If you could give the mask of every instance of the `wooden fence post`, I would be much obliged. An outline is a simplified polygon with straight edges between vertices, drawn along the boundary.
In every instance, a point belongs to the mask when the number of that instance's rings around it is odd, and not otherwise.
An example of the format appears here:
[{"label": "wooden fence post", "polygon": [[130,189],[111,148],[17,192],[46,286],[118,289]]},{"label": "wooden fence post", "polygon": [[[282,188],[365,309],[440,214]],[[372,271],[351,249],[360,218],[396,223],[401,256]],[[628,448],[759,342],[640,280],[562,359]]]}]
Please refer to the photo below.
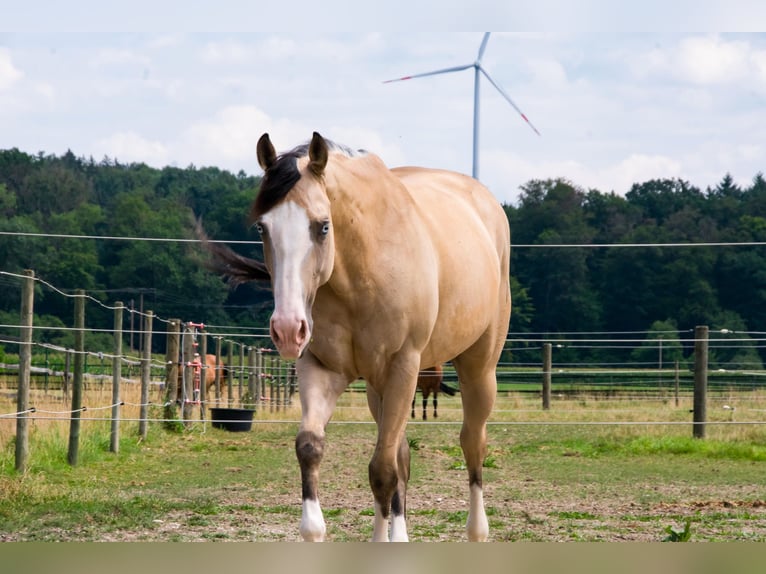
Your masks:
[{"label": "wooden fence post", "polygon": [[679,405],[679,380],[680,376],[679,365],[679,361],[676,359],[674,369],[674,390],[675,406],[678,407]]},{"label": "wooden fence post", "polygon": [[297,374],[296,365],[293,361],[290,366],[289,371],[289,389],[287,401],[289,405],[292,405],[293,397],[297,387]]},{"label": "wooden fence post", "polygon": [[695,361],[694,384],[693,415],[693,436],[696,438],[705,438],[706,406],[707,381],[708,377],[708,336],[709,332],[707,326],[697,326],[695,329]]},{"label": "wooden fence post", "polygon": [[194,393],[194,384],[195,370],[192,364],[194,357],[193,332],[194,327],[188,326],[184,327],[182,344],[183,362],[183,383],[182,406],[182,419],[186,427],[193,418],[193,405],[195,400]]},{"label": "wooden fence post", "polygon": [[249,398],[247,407],[256,409],[256,386],[257,375],[256,364],[256,352],[254,347],[250,346],[248,348],[248,389],[247,393]]},{"label": "wooden fence post", "polygon": [[222,364],[222,337],[218,336],[215,337],[216,343],[216,360],[215,383],[214,381],[215,389],[215,399],[216,407],[218,406],[221,398],[221,388]]},{"label": "wooden fence post", "polygon": [[240,343],[239,346],[239,393],[238,397],[241,405],[244,396],[245,378],[245,348],[244,344]]},{"label": "wooden fence post", "polygon": [[144,333],[142,338],[141,377],[141,391],[139,423],[139,435],[141,439],[145,439],[148,434],[148,421],[149,393],[151,374],[151,351],[152,345],[153,315],[153,311],[147,311],[143,321],[144,329]]},{"label": "wooden fence post", "polygon": [[233,401],[234,397],[233,392],[233,382],[234,354],[234,341],[229,341],[228,350],[228,367],[229,365],[227,376],[227,391],[228,407],[231,408],[233,407]]},{"label": "wooden fence post", "polygon": [[201,366],[200,369],[200,387],[199,392],[200,420],[204,421],[206,417],[205,416],[207,388],[207,373],[208,369],[207,362],[207,335],[203,330],[200,334],[199,350]]},{"label": "wooden fence post", "polygon": [[282,410],[282,405],[283,401],[282,396],[282,391],[284,387],[285,377],[284,379],[284,374],[285,367],[284,363],[280,360],[278,375],[276,383],[276,411],[278,412]]},{"label": "wooden fence post", "polygon": [[69,401],[69,396],[71,376],[71,350],[67,349],[65,352],[65,362],[63,380],[62,384],[63,388],[63,398],[64,402]]},{"label": "wooden fence post", "polygon": [[542,394],[542,406],[543,410],[550,410],[551,392],[552,362],[552,343],[543,343],[543,354],[542,367],[543,371]]},{"label": "wooden fence post", "polygon": [[25,279],[22,286],[22,297],[20,311],[19,374],[17,392],[17,407],[18,417],[16,423],[15,469],[20,472],[25,472],[27,468],[29,451],[29,422],[28,418],[30,377],[31,370],[33,310],[34,306],[34,270],[24,270]]},{"label": "wooden fence post", "polygon": [[74,375],[72,387],[72,394],[69,443],[67,461],[72,466],[77,465],[79,452],[79,439],[80,433],[84,369],[84,338],[85,294],[84,290],[77,290],[74,305],[75,324]]},{"label": "wooden fence post", "polygon": [[274,413],[275,407],[275,381],[278,375],[278,364],[276,364],[277,359],[272,356],[270,359],[269,382],[269,411]]},{"label": "wooden fence post", "polygon": [[110,451],[114,453],[119,453],[119,427],[121,399],[122,336],[123,308],[123,303],[119,301],[115,303],[114,314],[114,355],[112,361],[112,398],[110,442]]},{"label": "wooden fence post", "polygon": [[255,396],[256,404],[259,404],[263,401],[261,401],[263,393],[263,376],[264,370],[263,365],[264,361],[263,352],[261,348],[256,349],[256,373],[255,392]]},{"label": "wooden fence post", "polygon": [[166,428],[175,428],[175,422],[177,418],[178,383],[179,377],[179,356],[181,319],[171,319],[169,322],[169,328],[167,334],[166,369],[165,392],[164,424]]}]

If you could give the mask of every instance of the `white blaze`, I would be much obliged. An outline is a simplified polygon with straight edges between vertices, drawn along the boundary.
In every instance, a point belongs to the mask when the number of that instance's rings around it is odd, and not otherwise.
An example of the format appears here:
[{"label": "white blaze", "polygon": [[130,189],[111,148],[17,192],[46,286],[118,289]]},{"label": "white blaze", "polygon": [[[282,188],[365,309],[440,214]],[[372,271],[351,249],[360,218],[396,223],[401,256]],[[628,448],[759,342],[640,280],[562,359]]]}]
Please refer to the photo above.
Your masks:
[{"label": "white blaze", "polygon": [[271,321],[272,325],[272,334],[279,351],[285,356],[294,358],[300,355],[308,340],[309,311],[306,307],[307,286],[303,284],[303,266],[312,246],[310,234],[308,214],[304,208],[291,201],[285,201],[263,216],[262,221],[268,231],[272,249],[272,276],[275,306]]}]

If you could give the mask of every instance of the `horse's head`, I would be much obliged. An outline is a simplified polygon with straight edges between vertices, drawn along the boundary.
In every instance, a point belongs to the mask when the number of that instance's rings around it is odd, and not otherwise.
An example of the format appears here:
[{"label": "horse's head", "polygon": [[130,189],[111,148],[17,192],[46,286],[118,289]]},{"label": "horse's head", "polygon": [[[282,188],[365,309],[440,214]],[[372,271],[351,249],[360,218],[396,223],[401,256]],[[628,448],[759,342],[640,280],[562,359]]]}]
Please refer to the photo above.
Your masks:
[{"label": "horse's head", "polygon": [[309,145],[278,156],[267,133],[260,137],[257,147],[258,161],[265,173],[259,194],[252,208],[251,219],[262,238],[265,263],[271,277],[275,306],[270,323],[270,334],[275,345],[283,358],[298,358],[310,341],[312,329],[311,309],[318,288],[328,280],[332,272],[335,252],[330,206],[324,183],[324,172],[328,159],[329,151],[327,142],[316,131]]}]

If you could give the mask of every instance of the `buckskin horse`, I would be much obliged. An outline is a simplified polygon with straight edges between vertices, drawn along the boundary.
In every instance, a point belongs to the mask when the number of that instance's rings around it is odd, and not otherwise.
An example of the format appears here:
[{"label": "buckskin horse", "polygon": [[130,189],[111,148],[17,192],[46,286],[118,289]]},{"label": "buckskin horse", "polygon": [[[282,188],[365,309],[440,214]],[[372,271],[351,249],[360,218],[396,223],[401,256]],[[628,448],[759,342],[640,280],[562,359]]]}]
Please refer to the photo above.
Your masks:
[{"label": "buckskin horse", "polygon": [[[455,390],[450,387],[443,382],[443,368],[440,364],[433,367],[425,369],[420,371],[417,378],[416,389],[420,389],[422,394],[422,420],[427,420],[427,411],[428,399],[431,394],[433,395],[433,417],[438,419],[437,405],[438,407],[438,392],[442,391],[451,396],[455,396]],[[411,414],[411,418],[415,418],[415,410],[416,394],[412,398]]]},{"label": "buckskin horse", "polygon": [[200,224],[199,235],[212,254],[212,264],[233,286],[248,281],[271,281],[275,307],[270,320],[270,336],[282,357],[296,360],[302,417],[294,445],[302,480],[302,513],[299,530],[305,541],[323,541],[327,532],[319,500],[319,471],[325,447],[325,429],[340,395],[352,381],[362,378],[366,384],[367,405],[377,425],[377,442],[367,470],[374,500],[373,541],[407,541],[406,491],[410,473],[410,450],[405,434],[409,408],[420,369],[451,360],[458,375],[463,413],[460,441],[468,472],[469,508],[466,528],[469,541],[487,541],[489,530],[483,499],[482,463],[486,455],[486,423],[496,398],[496,366],[507,335],[511,306],[509,282],[510,232],[505,211],[489,191],[474,178],[448,171],[413,167],[388,168],[376,154],[351,150],[314,134],[310,141],[278,156],[267,133],[257,143],[257,159],[265,174],[249,215],[263,242],[263,262],[239,254],[220,244],[207,241]]}]

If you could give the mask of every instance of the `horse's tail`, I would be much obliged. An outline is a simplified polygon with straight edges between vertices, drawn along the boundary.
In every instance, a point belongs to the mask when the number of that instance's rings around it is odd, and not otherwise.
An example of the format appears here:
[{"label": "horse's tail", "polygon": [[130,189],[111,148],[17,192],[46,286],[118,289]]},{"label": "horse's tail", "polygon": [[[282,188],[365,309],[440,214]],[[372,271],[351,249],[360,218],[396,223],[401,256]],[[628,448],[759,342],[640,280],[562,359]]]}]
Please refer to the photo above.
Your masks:
[{"label": "horse's tail", "polygon": [[440,390],[450,396],[455,396],[457,390],[453,388],[441,381],[440,386]]},{"label": "horse's tail", "polygon": [[197,219],[195,227],[195,232],[203,246],[211,256],[212,260],[205,263],[208,269],[224,277],[232,288],[251,281],[268,281],[270,277],[269,271],[262,262],[239,255],[227,246],[211,242],[203,229],[201,221]]}]

